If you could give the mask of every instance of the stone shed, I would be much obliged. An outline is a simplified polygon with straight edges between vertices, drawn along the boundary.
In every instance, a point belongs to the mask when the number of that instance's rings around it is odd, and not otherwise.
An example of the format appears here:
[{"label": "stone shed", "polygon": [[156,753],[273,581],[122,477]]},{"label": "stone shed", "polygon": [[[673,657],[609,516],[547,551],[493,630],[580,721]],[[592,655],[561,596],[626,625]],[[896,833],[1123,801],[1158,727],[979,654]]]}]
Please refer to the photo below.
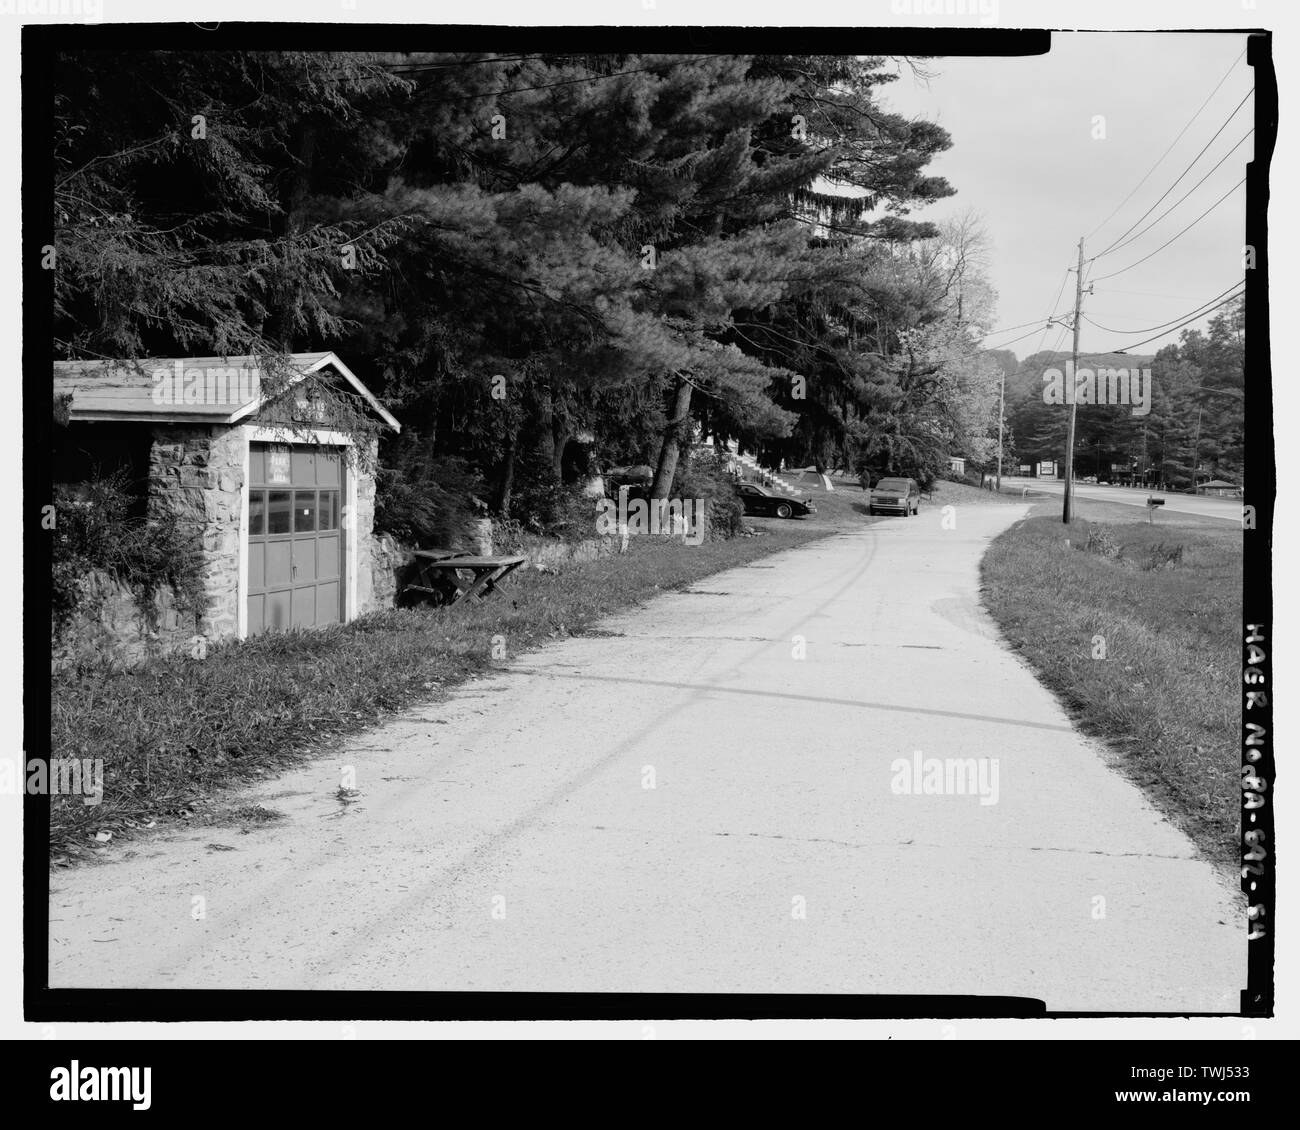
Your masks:
[{"label": "stone shed", "polygon": [[[311,628],[347,621],[391,600],[391,577],[383,577],[385,551],[373,538],[376,440],[353,437],[401,426],[333,352],[293,354],[276,400],[268,404],[255,358],[168,358],[129,362],[83,361],[54,363],[54,393],[67,399],[66,457],[57,461],[56,480],[72,484],[112,468],[125,468],[140,487],[140,515],[192,529],[201,557],[202,604],[191,617],[179,617],[163,606],[162,634],[215,641],[289,628]],[[333,430],[316,396],[295,399],[294,387],[318,387],[321,379],[333,383],[374,416],[375,428],[368,432]],[[113,634],[112,611],[99,626]]]}]

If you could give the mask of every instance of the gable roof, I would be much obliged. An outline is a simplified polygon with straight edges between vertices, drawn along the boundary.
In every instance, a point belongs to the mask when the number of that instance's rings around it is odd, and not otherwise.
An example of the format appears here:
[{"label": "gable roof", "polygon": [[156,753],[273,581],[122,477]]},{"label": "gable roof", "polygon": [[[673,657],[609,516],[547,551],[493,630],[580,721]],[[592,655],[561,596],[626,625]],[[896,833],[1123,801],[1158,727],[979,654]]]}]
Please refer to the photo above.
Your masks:
[{"label": "gable roof", "polygon": [[[118,421],[183,422],[203,424],[236,424],[259,411],[267,403],[261,392],[260,370],[253,356],[228,357],[155,358],[135,360],[83,360],[54,362],[54,390],[57,395],[70,394],[69,419],[76,421]],[[297,373],[288,387],[325,368],[331,368],[344,378],[390,428],[400,432],[400,424],[332,351],[290,354],[287,360]],[[204,394],[187,401],[186,390],[195,391],[193,373],[201,372]]]}]

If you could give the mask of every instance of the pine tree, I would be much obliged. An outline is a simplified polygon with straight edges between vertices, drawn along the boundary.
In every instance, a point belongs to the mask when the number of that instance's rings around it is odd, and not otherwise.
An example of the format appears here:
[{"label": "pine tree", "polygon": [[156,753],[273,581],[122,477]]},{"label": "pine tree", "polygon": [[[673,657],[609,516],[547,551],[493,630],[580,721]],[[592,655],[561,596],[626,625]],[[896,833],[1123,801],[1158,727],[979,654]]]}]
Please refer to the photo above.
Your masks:
[{"label": "pine tree", "polygon": [[336,335],[341,325],[328,303],[344,274],[340,249],[351,244],[364,271],[388,236],[335,224],[306,224],[295,210],[301,186],[278,167],[312,121],[318,129],[344,122],[368,99],[401,86],[370,55],[238,52],[79,52],[60,55],[55,75],[55,356],[134,357],[201,350],[221,354],[276,352],[291,346],[295,338]]}]

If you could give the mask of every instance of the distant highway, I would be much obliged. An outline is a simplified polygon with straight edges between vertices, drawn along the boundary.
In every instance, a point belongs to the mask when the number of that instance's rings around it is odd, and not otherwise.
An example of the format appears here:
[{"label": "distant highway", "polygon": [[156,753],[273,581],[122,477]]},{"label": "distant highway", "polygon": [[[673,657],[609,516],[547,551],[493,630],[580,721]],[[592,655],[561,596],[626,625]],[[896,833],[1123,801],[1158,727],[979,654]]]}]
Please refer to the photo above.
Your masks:
[{"label": "distant highway", "polygon": [[[1184,513],[1220,519],[1241,524],[1243,500],[1167,493],[1147,488],[1135,488],[1075,482],[1074,490],[1075,498],[1111,502],[1145,508],[1148,497],[1162,498],[1166,501],[1162,511]],[[1064,489],[1061,480],[1014,477],[1003,475],[1003,486],[1024,486],[1040,492],[1061,495]]]}]

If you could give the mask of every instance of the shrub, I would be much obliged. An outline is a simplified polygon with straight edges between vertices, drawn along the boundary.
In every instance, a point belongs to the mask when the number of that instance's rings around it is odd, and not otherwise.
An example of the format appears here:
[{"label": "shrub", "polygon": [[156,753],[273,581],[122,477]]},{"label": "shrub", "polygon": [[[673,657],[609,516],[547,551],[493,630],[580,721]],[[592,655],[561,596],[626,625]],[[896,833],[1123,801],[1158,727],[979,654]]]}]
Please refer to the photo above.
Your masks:
[{"label": "shrub", "polygon": [[545,532],[557,537],[583,539],[592,537],[595,532],[596,511],[595,499],[583,493],[579,485],[564,487],[554,506],[551,523]]},{"label": "shrub", "polygon": [[1168,545],[1161,541],[1147,547],[1146,553],[1140,561],[1141,568],[1145,571],[1152,571],[1168,566],[1180,564],[1184,553],[1184,546],[1180,544],[1176,545]]},{"label": "shrub", "polygon": [[[930,493],[939,476],[933,468],[918,465],[907,467],[883,467],[873,461],[858,464],[858,478],[863,490],[869,490],[883,478],[913,478],[922,492]],[[945,476],[956,482],[970,482],[971,480],[958,476]],[[979,486],[978,474],[971,485]]]},{"label": "shrub", "polygon": [[[985,488],[985,477],[986,473],[978,469],[969,467],[963,472],[955,472],[949,466],[942,477],[948,481],[965,484],[977,488]],[[928,489],[922,481],[922,490]]]},{"label": "shrub", "polygon": [[59,486],[55,501],[55,523],[52,547],[52,619],[56,639],[85,604],[85,591],[80,582],[93,570],[103,571],[130,588],[141,611],[153,616],[155,595],[165,586],[175,590],[178,609],[197,610],[202,604],[202,561],[194,534],[175,525],[132,515],[138,499],[126,471],[120,470],[85,483]]},{"label": "shrub", "polygon": [[525,544],[526,530],[523,523],[518,518],[503,517],[497,516],[492,519],[492,540],[495,553],[519,553]]},{"label": "shrub", "polygon": [[743,506],[735,490],[734,481],[726,469],[726,461],[720,453],[692,452],[684,455],[676,471],[671,497],[684,499],[693,498],[704,499],[708,522],[708,537],[727,538],[735,536],[743,529]]},{"label": "shrub", "polygon": [[535,452],[519,453],[516,459],[513,484],[509,506],[510,516],[517,518],[533,533],[544,533],[552,526],[563,507],[564,487],[549,460]]},{"label": "shrub", "polygon": [[472,522],[478,517],[481,506],[477,498],[482,489],[481,479],[458,457],[430,457],[427,446],[417,435],[385,448],[376,475],[375,532],[389,534],[404,544],[420,547],[449,546],[470,535]]},{"label": "shrub", "polygon": [[565,538],[591,537],[594,529],[594,506],[591,499],[583,495],[580,484],[565,485],[559,479],[548,460],[525,460],[523,465],[516,468],[516,484],[510,504],[511,517],[519,522],[522,530],[538,535]]},{"label": "shrub", "polygon": [[1108,559],[1118,558],[1121,552],[1121,547],[1104,528],[1091,526],[1088,531],[1088,539],[1085,547],[1086,551]]}]

